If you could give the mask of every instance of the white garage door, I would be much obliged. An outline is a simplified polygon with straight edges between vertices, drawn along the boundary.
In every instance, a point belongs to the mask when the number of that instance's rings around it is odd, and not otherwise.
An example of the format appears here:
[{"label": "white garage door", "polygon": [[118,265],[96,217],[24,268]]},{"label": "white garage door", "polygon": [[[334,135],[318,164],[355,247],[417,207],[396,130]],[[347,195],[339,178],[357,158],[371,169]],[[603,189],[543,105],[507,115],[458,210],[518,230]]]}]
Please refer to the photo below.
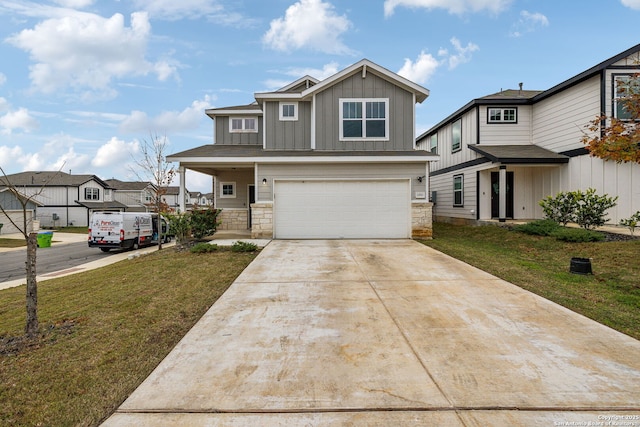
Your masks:
[{"label": "white garage door", "polygon": [[315,180],[295,181],[275,181],[274,218],[274,237],[281,239],[382,238],[411,238],[410,195],[410,181],[404,180],[320,181]]}]

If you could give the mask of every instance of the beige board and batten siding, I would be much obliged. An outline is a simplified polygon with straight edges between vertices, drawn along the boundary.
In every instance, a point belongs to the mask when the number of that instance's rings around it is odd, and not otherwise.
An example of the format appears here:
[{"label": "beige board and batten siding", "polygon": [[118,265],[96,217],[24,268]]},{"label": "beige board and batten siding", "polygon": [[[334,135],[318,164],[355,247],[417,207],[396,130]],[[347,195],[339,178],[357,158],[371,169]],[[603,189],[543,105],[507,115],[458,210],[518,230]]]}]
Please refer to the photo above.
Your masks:
[{"label": "beige board and batten siding", "polygon": [[298,114],[297,120],[280,120],[279,115],[280,101],[268,101],[264,103],[265,117],[268,117],[265,130],[266,134],[265,149],[270,150],[307,150],[311,149],[311,102],[297,102]]},{"label": "beige board and batten siding", "polygon": [[[361,71],[337,83],[318,93],[315,97],[315,112],[316,118],[315,139],[316,150],[343,151],[361,151],[365,150],[382,151],[393,151],[412,150],[414,146],[414,109],[415,103],[413,94],[378,76],[373,71],[367,71],[364,79]],[[340,141],[339,135],[340,115],[340,100],[346,98],[362,99],[367,98],[389,98],[389,139],[384,141]]]},{"label": "beige board and batten siding", "polygon": [[540,147],[559,153],[565,151],[585,147],[581,142],[584,130],[584,125],[600,114],[600,76],[595,76],[551,97],[540,101],[533,106],[533,142]]},{"label": "beige board and batten siding", "polygon": [[[476,173],[482,166],[468,168],[455,172],[432,176],[430,184],[431,190],[436,192],[436,202],[433,207],[433,214],[435,219],[442,219],[443,217],[460,218],[468,220],[476,220],[476,215],[475,210],[477,205],[476,186]],[[463,175],[463,206],[458,206],[454,207],[453,177],[458,175]]]},{"label": "beige board and batten siding", "polygon": [[238,117],[248,118],[253,117],[258,118],[258,132],[240,132],[234,133],[230,132],[229,124],[230,116],[216,116],[214,122],[214,144],[227,145],[263,145],[263,120],[262,116],[247,114]]},{"label": "beige board and batten siding", "polygon": [[[532,143],[532,107],[527,105],[512,106],[508,104],[497,106],[483,106],[479,107],[480,136],[477,141],[482,145],[524,145]],[[517,123],[488,123],[488,111],[493,108],[512,108],[517,110]]]},{"label": "beige board and batten siding", "polygon": [[[332,179],[351,180],[374,179],[411,179],[411,198],[416,199],[416,193],[424,193],[426,198],[426,184],[428,177],[421,183],[417,180],[418,176],[425,176],[426,163],[370,163],[366,164],[340,163],[337,164],[258,164],[258,183],[256,187],[257,201],[269,202],[273,201],[273,185],[274,179]],[[267,184],[262,184],[262,178],[267,178]],[[427,201],[425,198],[418,201]]]},{"label": "beige board and batten siding", "polygon": [[448,167],[469,161],[474,160],[480,156],[477,153],[467,148],[467,145],[477,143],[477,137],[476,133],[477,125],[477,116],[476,109],[472,109],[459,117],[462,119],[461,130],[461,150],[452,153],[452,124],[458,120],[453,120],[438,130],[438,153],[440,160],[432,164],[432,172]]},{"label": "beige board and batten siding", "polygon": [[[254,174],[253,169],[241,169],[239,170],[220,170],[216,176],[214,193],[216,198],[215,207],[223,209],[248,209],[248,188],[249,184],[254,184]],[[221,183],[235,183],[235,193],[234,197],[221,197],[222,192]]]}]

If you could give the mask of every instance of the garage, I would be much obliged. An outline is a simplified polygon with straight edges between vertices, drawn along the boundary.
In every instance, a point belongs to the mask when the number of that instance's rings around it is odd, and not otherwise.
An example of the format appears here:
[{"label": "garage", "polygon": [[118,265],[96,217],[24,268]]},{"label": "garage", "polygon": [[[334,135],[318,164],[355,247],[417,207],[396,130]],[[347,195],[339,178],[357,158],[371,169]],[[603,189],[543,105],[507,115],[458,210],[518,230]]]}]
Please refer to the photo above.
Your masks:
[{"label": "garage", "polygon": [[274,185],[274,237],[280,239],[328,239],[387,238],[411,238],[411,220],[410,179],[395,179],[373,180],[275,180]]},{"label": "garage", "polygon": [[[18,224],[19,226],[23,226],[24,219],[22,210],[14,210],[12,211],[6,211],[6,215],[0,212],[0,221],[3,225],[1,231],[0,229],[0,234],[4,234],[21,233],[20,229],[16,228],[13,224],[9,219],[10,217],[14,223]],[[33,210],[27,210],[27,223],[29,224],[33,216]]]}]

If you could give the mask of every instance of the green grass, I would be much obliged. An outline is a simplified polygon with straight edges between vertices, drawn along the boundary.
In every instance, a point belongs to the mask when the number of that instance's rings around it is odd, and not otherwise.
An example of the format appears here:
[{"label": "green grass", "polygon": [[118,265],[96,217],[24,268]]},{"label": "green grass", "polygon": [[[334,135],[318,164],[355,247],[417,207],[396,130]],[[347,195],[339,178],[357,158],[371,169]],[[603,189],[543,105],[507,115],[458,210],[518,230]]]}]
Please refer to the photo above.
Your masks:
[{"label": "green grass", "polygon": [[[437,223],[434,227],[434,239],[423,243],[494,275],[635,338],[640,340],[640,241],[572,243],[559,241],[552,237],[533,236],[495,226],[472,227]],[[577,275],[569,272],[570,261],[572,257],[592,258],[593,275]]]},{"label": "green grass", "polygon": [[145,378],[227,288],[257,254],[226,251],[204,254],[194,254],[167,249],[132,260],[124,261],[101,269],[39,283],[39,319],[43,332],[40,339],[28,344],[19,339],[24,328],[25,306],[24,286],[0,291],[0,402],[0,425],[86,426],[97,425],[114,411]]},{"label": "green grass", "polygon": [[26,246],[26,241],[23,239],[25,238],[19,239],[0,238],[0,248],[11,248],[22,247]]}]

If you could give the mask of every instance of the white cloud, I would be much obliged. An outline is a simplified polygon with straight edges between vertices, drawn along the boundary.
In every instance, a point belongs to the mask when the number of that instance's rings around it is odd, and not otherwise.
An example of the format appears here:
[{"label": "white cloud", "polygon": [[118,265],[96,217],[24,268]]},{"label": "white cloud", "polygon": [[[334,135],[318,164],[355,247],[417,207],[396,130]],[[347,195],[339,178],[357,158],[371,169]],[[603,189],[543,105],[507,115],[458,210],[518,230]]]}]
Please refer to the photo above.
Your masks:
[{"label": "white cloud", "polygon": [[168,111],[160,113],[158,116],[151,118],[144,112],[140,111],[134,111],[121,122],[120,129],[122,132],[147,134],[151,132],[163,134],[169,134],[178,131],[195,129],[205,117],[204,110],[211,108],[212,97],[207,95],[201,100],[196,100],[188,107],[181,111]]},{"label": "white cloud", "polygon": [[485,11],[492,13],[497,14],[507,9],[513,0],[385,0],[384,5],[384,11],[385,17],[392,16],[396,7],[420,8],[424,8],[428,10],[435,9],[446,9],[449,13],[459,15],[470,12],[473,13]]},{"label": "white cloud", "polygon": [[411,59],[406,58],[402,67],[398,72],[399,75],[419,84],[423,84],[427,82],[439,66],[440,62],[430,54],[426,53],[422,51],[414,63]]},{"label": "white cloud", "polygon": [[292,68],[286,71],[286,74],[292,76],[296,78],[300,78],[308,75],[315,78],[319,80],[323,80],[335,74],[339,71],[337,62],[331,62],[324,65],[322,69],[312,68]]},{"label": "white cloud", "polygon": [[519,37],[526,33],[533,32],[542,27],[546,27],[549,25],[549,21],[547,17],[540,13],[533,13],[523,10],[520,14],[520,18],[513,26],[512,30],[510,34],[513,37]]},{"label": "white cloud", "polygon": [[84,8],[93,4],[95,0],[54,0],[54,2],[64,7],[76,9],[79,9]]},{"label": "white cloud", "polygon": [[631,9],[640,10],[640,0],[621,0],[621,3],[625,6],[631,8]]},{"label": "white cloud", "polygon": [[24,157],[24,152],[20,146],[8,147],[10,146],[0,146],[0,164],[3,168],[6,173],[13,173],[8,170],[8,165],[14,165],[19,164]]},{"label": "white cloud", "polygon": [[115,137],[112,137],[109,141],[98,149],[95,156],[91,161],[91,165],[98,168],[102,168],[128,164],[132,162],[132,160],[139,151],[140,146],[138,141],[126,142]]},{"label": "white cloud", "polygon": [[352,54],[351,49],[344,45],[340,38],[352,25],[346,17],[337,15],[332,4],[318,0],[300,0],[287,9],[284,17],[271,21],[270,28],[263,37],[263,43],[271,49],[282,51],[291,51],[304,48],[331,54]]},{"label": "white cloud", "polygon": [[[38,121],[31,115],[27,109],[23,108],[19,108],[18,110],[10,110],[4,115],[0,116],[0,133],[5,134],[10,134],[17,129],[21,129],[25,132],[30,132],[38,127]],[[3,104],[4,99],[0,98],[0,108]],[[6,107],[6,100],[5,105]]]},{"label": "white cloud", "polygon": [[85,13],[77,13],[59,18],[50,18],[39,23],[32,29],[26,29],[6,39],[9,43],[28,52],[34,64],[30,66],[30,76],[34,90],[46,93],[51,93],[64,88],[69,87],[82,94],[84,98],[90,99],[92,95],[103,97],[114,97],[115,91],[109,87],[112,80],[132,76],[147,75],[151,73],[157,74],[159,79],[163,80],[176,73],[176,69],[165,61],[154,64],[145,59],[146,47],[151,34],[151,28],[147,14],[143,12],[132,13],[130,27],[125,26],[123,14],[115,14],[110,18],[104,18],[97,15]]},{"label": "white cloud", "polygon": [[454,53],[450,54],[448,50],[443,48],[440,49],[438,55],[444,57],[445,61],[448,63],[449,69],[455,69],[458,65],[469,62],[471,59],[472,53],[479,50],[479,46],[473,43],[469,42],[466,46],[462,46],[460,42],[457,38],[453,37],[450,41],[454,49]]}]

